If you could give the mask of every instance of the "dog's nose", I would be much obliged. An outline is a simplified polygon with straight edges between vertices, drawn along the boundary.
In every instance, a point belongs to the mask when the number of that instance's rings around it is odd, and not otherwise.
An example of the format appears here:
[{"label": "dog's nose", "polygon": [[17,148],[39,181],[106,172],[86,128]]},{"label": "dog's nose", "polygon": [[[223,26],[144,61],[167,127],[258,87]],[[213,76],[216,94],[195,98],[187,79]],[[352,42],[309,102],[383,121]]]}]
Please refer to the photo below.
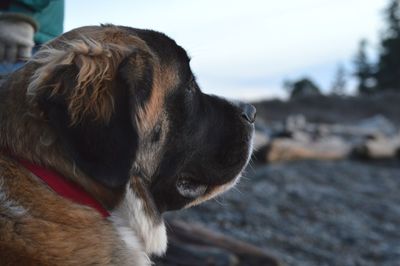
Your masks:
[{"label": "dog's nose", "polygon": [[240,106],[242,113],[241,112],[242,117],[250,123],[254,123],[255,122],[256,114],[256,109],[253,105],[244,103],[241,103]]}]

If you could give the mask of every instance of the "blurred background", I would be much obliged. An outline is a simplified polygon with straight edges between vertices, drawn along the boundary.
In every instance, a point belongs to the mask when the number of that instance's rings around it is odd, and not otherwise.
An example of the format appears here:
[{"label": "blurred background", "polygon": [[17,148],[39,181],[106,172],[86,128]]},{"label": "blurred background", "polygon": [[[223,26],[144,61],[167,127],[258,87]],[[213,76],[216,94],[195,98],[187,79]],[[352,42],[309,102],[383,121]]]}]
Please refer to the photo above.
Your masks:
[{"label": "blurred background", "polygon": [[[219,266],[242,265],[285,265],[396,266],[400,264],[400,1],[396,0],[298,0],[264,1],[260,0],[146,1],[66,0],[64,12],[64,32],[80,26],[108,23],[158,30],[165,33],[186,49],[192,58],[191,65],[204,92],[251,102],[258,108],[253,158],[239,184],[229,192],[200,206],[166,215],[170,241],[167,256],[156,259],[156,265],[209,265]],[[22,35],[27,41],[24,45],[31,49],[35,22],[25,17]],[[60,4],[62,0],[46,1],[9,0],[0,2],[0,10],[13,2],[35,3],[56,2]],[[0,47],[12,34],[3,34],[2,27],[9,27],[7,20],[0,16]],[[62,21],[62,16],[57,15],[58,22]]]},{"label": "blurred background", "polygon": [[111,1],[88,0],[84,1],[66,1],[65,18],[65,30],[89,24],[110,23],[152,29],[166,33],[184,47],[192,57],[191,65],[204,92],[252,102],[258,109],[256,128],[255,153],[250,166],[239,185],[225,195],[197,207],[167,215],[170,232],[170,243],[167,257],[158,260],[157,265],[346,265],[400,265],[400,133],[400,3],[395,0],[370,0],[224,1]]}]

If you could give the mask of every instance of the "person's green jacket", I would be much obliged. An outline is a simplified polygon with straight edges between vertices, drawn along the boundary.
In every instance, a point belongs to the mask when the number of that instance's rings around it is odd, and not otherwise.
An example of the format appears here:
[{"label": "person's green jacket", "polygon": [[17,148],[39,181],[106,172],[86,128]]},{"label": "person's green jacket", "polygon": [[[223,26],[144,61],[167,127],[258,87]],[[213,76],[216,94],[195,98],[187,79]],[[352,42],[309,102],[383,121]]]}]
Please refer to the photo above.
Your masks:
[{"label": "person's green jacket", "polygon": [[5,0],[1,0],[0,7],[0,15],[12,16],[14,15],[33,24],[37,30],[34,39],[36,44],[42,44],[54,38],[63,32],[64,8],[64,0]]}]

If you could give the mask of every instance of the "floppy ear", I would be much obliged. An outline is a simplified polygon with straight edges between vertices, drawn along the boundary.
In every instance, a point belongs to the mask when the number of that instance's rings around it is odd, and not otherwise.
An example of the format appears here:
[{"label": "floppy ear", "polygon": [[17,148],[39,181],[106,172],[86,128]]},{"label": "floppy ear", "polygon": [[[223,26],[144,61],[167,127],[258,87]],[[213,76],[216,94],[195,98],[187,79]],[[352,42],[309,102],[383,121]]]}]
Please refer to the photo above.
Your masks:
[{"label": "floppy ear", "polygon": [[[149,60],[134,60],[141,59],[145,56],[139,49],[133,48],[128,49],[112,45],[107,46],[90,40],[80,40],[69,44],[61,50],[47,48],[38,54],[37,62],[41,64],[34,73],[31,84],[28,91],[47,117],[49,124],[53,127],[65,149],[77,166],[85,172],[90,177],[111,188],[119,188],[127,183],[130,175],[130,170],[136,153],[138,138],[136,126],[133,119],[137,103],[135,91],[151,91],[152,72],[140,71],[144,68],[151,69]],[[138,88],[138,86],[148,86],[145,88]],[[151,82],[140,82],[146,80]]]}]

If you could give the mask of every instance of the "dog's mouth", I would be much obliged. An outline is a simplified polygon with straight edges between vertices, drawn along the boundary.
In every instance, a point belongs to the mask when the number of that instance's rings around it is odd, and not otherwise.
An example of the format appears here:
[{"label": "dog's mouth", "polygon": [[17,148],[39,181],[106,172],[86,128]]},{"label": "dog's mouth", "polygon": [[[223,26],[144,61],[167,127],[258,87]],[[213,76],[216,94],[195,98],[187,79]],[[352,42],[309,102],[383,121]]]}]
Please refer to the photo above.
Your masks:
[{"label": "dog's mouth", "polygon": [[189,177],[190,178],[179,178],[176,182],[176,188],[179,194],[184,197],[186,198],[193,199],[197,198],[205,194],[207,190],[208,186],[208,185],[203,184],[194,179]]},{"label": "dog's mouth", "polygon": [[249,162],[252,151],[252,145],[254,130],[249,134],[249,139],[245,149],[244,154],[246,154],[245,159],[241,159],[234,165],[237,165],[239,169],[235,170],[234,173],[230,173],[227,177],[217,180],[212,180],[204,178],[197,178],[191,175],[185,174],[176,180],[175,185],[177,192],[183,197],[191,201],[195,200],[199,200],[203,198],[209,199],[211,195],[214,196],[225,191],[234,185],[240,178],[242,172]]}]

